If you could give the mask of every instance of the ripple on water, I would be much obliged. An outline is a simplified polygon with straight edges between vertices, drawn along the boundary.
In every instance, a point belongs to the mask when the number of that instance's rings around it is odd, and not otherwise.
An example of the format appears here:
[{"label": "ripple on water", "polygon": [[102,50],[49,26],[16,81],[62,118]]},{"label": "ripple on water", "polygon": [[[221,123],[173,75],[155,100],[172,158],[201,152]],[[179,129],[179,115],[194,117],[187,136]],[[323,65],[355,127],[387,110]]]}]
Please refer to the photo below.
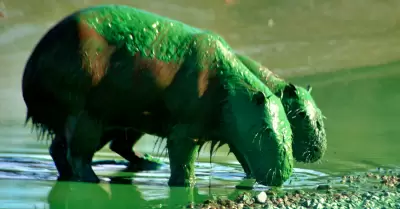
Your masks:
[{"label": "ripple on water", "polygon": [[[15,154],[0,154],[0,179],[31,180],[45,180],[52,181],[56,180],[57,172],[53,162],[50,157],[45,155],[31,156],[26,156]],[[197,162],[196,167],[197,187],[210,187],[233,188],[242,181],[245,176],[239,163],[234,162],[221,164],[217,163],[213,163]],[[140,185],[155,186],[160,185],[167,186],[168,179],[170,174],[169,166],[166,164],[156,171],[148,171],[132,173],[130,172],[122,172],[126,165],[120,164],[100,164],[92,167],[102,180],[109,181],[111,177],[120,177],[126,179],[130,179],[133,184]],[[328,175],[317,171],[298,168],[295,168],[294,173],[290,180],[285,183],[285,188],[291,189],[296,188],[301,188],[314,187],[322,182],[326,182]],[[261,185],[256,185],[254,189],[266,189]]]}]

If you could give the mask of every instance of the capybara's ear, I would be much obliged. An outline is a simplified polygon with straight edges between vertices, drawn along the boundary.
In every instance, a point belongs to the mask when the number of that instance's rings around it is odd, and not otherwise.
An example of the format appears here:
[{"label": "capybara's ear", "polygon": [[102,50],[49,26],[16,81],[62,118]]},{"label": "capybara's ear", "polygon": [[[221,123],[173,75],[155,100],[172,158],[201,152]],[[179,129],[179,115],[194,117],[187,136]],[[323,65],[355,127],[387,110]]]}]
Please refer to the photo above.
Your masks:
[{"label": "capybara's ear", "polygon": [[307,90],[310,94],[311,93],[312,89],[311,85],[309,83],[307,86]]},{"label": "capybara's ear", "polygon": [[253,101],[258,105],[265,105],[266,99],[266,98],[263,92],[259,91],[253,95],[252,101]]},{"label": "capybara's ear", "polygon": [[293,84],[289,83],[290,84],[286,85],[283,91],[283,94],[290,97],[291,98],[296,97],[297,95],[296,90],[297,90],[295,86]]}]

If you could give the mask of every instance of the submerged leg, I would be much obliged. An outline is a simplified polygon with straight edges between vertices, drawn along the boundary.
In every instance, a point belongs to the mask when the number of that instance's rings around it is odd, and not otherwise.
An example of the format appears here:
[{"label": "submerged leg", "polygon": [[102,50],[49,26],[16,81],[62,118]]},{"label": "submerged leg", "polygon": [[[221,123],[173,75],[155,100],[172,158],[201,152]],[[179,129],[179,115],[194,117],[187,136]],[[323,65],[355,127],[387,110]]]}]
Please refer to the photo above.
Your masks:
[{"label": "submerged leg", "polygon": [[56,135],[51,144],[50,149],[49,147],[49,152],[54,162],[59,174],[58,180],[62,181],[63,180],[69,180],[73,175],[72,169],[67,159],[67,145],[66,138],[62,136],[58,135]]},{"label": "submerged leg", "polygon": [[110,149],[125,159],[129,162],[129,164],[126,170],[127,171],[135,172],[136,171],[155,170],[159,168],[162,164],[161,162],[158,162],[148,155],[143,155],[140,153],[133,150],[134,146],[138,141],[144,134],[140,132],[130,129],[125,130],[121,129],[116,129],[105,132],[101,139],[101,143],[97,150],[99,150],[104,147],[104,145],[110,142]]},{"label": "submerged leg", "polygon": [[96,175],[92,169],[91,164],[92,159],[94,154],[97,150],[100,143],[100,139],[102,134],[102,128],[100,123],[87,115],[86,111],[80,114],[75,116],[71,116],[67,119],[66,128],[66,133],[68,149],[67,152],[67,158],[72,168],[73,172],[73,176],[72,180],[97,183],[99,179]]},{"label": "submerged leg", "polygon": [[186,186],[193,187],[195,183],[195,178],[194,165],[196,158],[198,154],[199,146],[195,141],[187,136],[187,128],[184,126],[177,126],[172,132],[167,141],[167,147],[169,156],[171,173],[170,178],[168,184],[170,186]]},{"label": "submerged leg", "polygon": [[162,165],[159,163],[134,150],[134,146],[138,141],[144,134],[140,132],[130,129],[126,130],[120,131],[116,133],[111,133],[113,138],[110,144],[110,149],[129,161],[129,166],[127,167],[127,171],[134,171],[155,170],[157,169]]}]

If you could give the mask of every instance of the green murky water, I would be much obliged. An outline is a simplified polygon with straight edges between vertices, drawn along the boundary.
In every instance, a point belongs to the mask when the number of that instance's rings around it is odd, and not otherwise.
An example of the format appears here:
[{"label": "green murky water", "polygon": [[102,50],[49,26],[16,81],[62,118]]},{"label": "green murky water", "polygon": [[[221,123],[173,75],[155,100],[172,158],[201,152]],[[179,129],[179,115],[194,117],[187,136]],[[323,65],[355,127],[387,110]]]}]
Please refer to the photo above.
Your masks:
[{"label": "green murky water", "polygon": [[[264,63],[281,76],[301,85],[309,84],[313,85],[313,95],[327,118],[328,150],[321,163],[309,165],[296,164],[295,174],[285,185],[286,189],[314,187],[328,181],[334,181],[341,175],[383,167],[400,169],[400,131],[399,127],[400,109],[400,35],[400,2],[395,0],[380,1],[376,0],[326,0],[322,1],[306,0],[301,1],[287,0],[262,0],[244,1],[236,0],[236,4],[227,5],[224,0],[185,1],[181,0],[142,0],[130,1],[117,0],[113,3],[124,3],[174,18],[199,27],[211,29],[223,35],[234,48]],[[232,195],[235,191],[234,186],[239,183],[244,175],[234,157],[226,154],[226,148],[221,149],[213,159],[213,164],[208,163],[208,148],[204,150],[197,166],[198,189],[191,194],[181,189],[170,189],[166,185],[169,174],[168,165],[154,172],[130,173],[119,172],[124,166],[96,166],[95,170],[105,181],[111,176],[121,176],[130,177],[119,184],[106,184],[98,185],[55,183],[56,171],[48,155],[46,143],[36,141],[29,128],[23,126],[25,109],[20,90],[22,71],[27,57],[35,44],[51,25],[68,13],[85,6],[110,2],[103,0],[0,0],[0,12],[5,13],[7,18],[0,17],[0,208],[14,209],[37,208],[141,208],[146,206],[157,207],[165,205],[175,208],[176,204],[185,204],[191,196],[197,201],[216,195]],[[146,135],[137,148],[141,151],[156,154],[160,153],[154,146],[155,139]],[[106,148],[96,155],[97,159],[119,158]]]}]

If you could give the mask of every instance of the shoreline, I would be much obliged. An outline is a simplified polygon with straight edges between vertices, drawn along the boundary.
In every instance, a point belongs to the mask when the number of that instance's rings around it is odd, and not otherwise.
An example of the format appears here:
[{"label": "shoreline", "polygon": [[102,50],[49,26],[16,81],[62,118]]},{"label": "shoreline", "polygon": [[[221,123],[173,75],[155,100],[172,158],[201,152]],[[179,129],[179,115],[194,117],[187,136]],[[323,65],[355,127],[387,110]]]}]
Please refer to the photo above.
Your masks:
[{"label": "shoreline", "polygon": [[316,189],[307,191],[299,190],[286,191],[278,189],[276,190],[272,189],[260,192],[243,192],[234,199],[225,198],[209,199],[199,204],[190,204],[185,207],[202,209],[204,208],[225,209],[229,208],[236,209],[272,208],[325,208],[400,208],[400,172],[395,172],[391,170],[382,171],[379,168],[377,172],[369,172],[358,175],[347,176],[343,176],[340,181],[341,184],[347,186],[347,188],[338,187],[338,188],[330,186],[330,184],[323,185],[319,185]]}]

